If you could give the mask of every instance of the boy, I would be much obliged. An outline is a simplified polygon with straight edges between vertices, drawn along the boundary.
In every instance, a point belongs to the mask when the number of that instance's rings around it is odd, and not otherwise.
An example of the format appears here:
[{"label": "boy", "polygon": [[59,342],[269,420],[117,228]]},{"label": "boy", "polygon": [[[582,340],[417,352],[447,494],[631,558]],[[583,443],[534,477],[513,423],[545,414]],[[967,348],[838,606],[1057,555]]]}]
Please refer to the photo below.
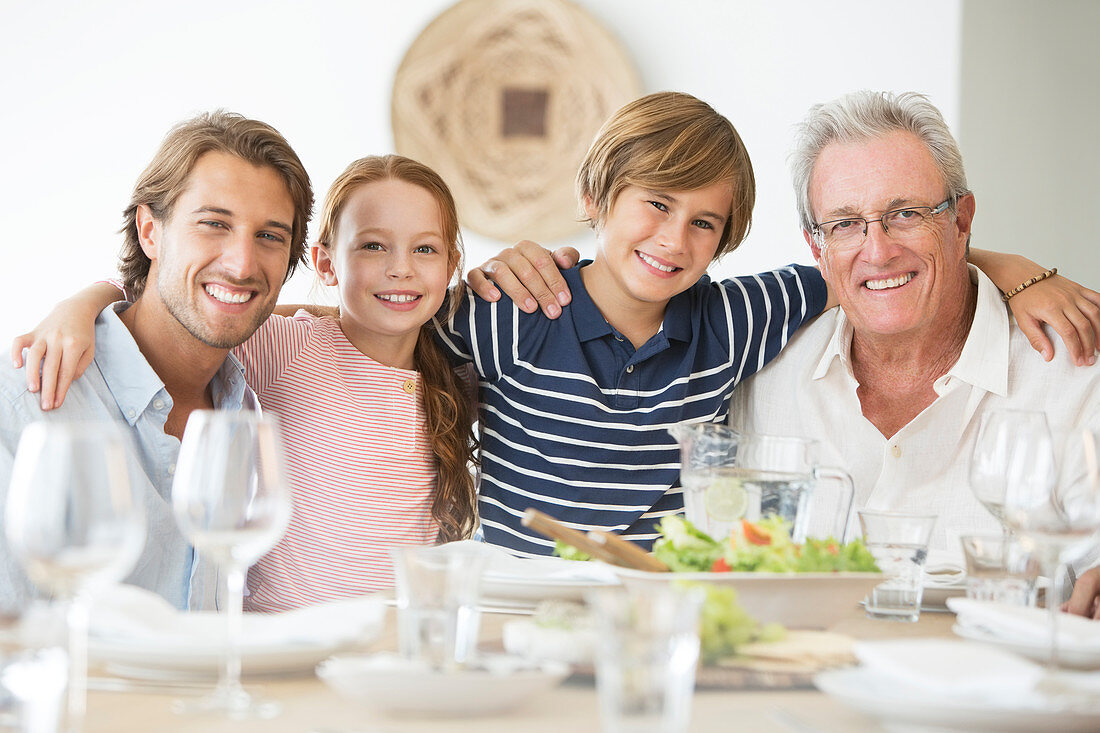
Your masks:
[{"label": "boy", "polygon": [[549,554],[554,543],[520,525],[524,510],[532,506],[574,527],[610,529],[647,547],[657,535],[653,526],[663,516],[683,511],[677,444],[667,429],[681,421],[724,421],[733,387],[775,357],[796,329],[827,306],[826,286],[816,268],[799,265],[713,284],[704,273],[713,260],[737,247],[748,232],[756,187],[748,154],[733,125],[708,105],[690,95],[667,92],[646,96],[621,108],[599,131],[577,175],[577,196],[599,238],[596,258],[564,273],[573,301],[557,321],[522,312],[508,299],[492,304],[468,294],[455,317],[440,330],[443,343],[460,359],[472,361],[480,377],[482,456],[479,511],[485,540],[523,554]]}]

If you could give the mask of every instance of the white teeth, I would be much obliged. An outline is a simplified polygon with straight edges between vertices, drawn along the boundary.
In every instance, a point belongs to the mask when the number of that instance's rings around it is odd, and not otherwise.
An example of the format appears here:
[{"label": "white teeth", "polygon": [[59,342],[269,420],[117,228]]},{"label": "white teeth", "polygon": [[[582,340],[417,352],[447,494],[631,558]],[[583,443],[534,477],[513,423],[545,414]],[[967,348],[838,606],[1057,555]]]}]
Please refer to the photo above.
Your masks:
[{"label": "white teeth", "polygon": [[871,290],[881,290],[899,287],[910,281],[914,276],[911,272],[907,274],[888,279],[867,281],[864,285]]},{"label": "white teeth", "polygon": [[403,294],[385,295],[382,294],[375,296],[388,302],[397,303],[407,303],[419,299],[420,296],[414,295]]},{"label": "white teeth", "polygon": [[234,304],[246,302],[252,298],[253,293],[249,292],[234,293],[216,284],[206,284],[204,289],[210,296],[221,302],[225,303]]},{"label": "white teeth", "polygon": [[676,267],[663,265],[659,263],[651,257],[643,253],[639,252],[638,255],[644,262],[657,269],[664,272],[672,272],[677,269]]}]

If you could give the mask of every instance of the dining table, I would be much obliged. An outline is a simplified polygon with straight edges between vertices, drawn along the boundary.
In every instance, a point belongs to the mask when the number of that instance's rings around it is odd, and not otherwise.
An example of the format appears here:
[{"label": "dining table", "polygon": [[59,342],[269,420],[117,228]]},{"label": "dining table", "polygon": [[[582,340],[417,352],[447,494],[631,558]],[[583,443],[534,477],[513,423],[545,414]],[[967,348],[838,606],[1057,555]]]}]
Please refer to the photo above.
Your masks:
[{"label": "dining table", "polygon": [[[173,712],[172,705],[181,692],[165,685],[114,678],[103,669],[92,669],[87,702],[86,733],[415,733],[511,733],[518,730],[527,733],[600,730],[597,690],[591,671],[574,673],[556,688],[534,695],[518,707],[499,714],[464,716],[382,712],[340,695],[314,675],[296,677],[246,680],[246,688],[282,704],[279,716],[264,720],[232,720],[214,715],[186,715]],[[884,730],[876,720],[849,708],[811,687],[796,689],[697,689],[693,698],[690,731],[788,731],[792,733],[854,733]],[[850,613],[829,629],[859,640],[952,636],[953,614],[942,610],[923,613],[915,624],[865,618],[863,608],[853,605]],[[501,649],[504,623],[524,616],[506,612],[483,612],[479,644],[486,649]],[[354,651],[369,653],[397,649],[396,614],[389,607],[382,632],[376,640]]]}]

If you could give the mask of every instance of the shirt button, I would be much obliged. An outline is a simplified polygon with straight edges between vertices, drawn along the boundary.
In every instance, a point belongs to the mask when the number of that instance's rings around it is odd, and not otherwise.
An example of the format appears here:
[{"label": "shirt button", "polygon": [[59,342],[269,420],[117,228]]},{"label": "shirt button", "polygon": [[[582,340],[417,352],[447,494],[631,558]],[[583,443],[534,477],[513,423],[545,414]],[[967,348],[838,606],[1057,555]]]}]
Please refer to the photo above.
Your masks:
[{"label": "shirt button", "polygon": [[621,342],[623,341],[623,337],[617,335],[614,337],[616,341]]},{"label": "shirt button", "polygon": [[154,400],[153,405],[154,409],[159,410],[163,409],[165,404],[163,400],[159,398]]},{"label": "shirt button", "polygon": [[177,464],[173,463],[168,466],[168,467],[167,471],[169,475],[174,475],[176,469],[176,465]]},{"label": "shirt button", "polygon": [[899,444],[894,444],[891,448],[891,452],[894,458],[900,458],[902,452]]},{"label": "shirt button", "polygon": [[628,365],[626,368],[626,372],[629,374],[633,372],[634,370],[634,365]]},{"label": "shirt button", "polygon": [[127,416],[132,419],[136,416],[136,413],[134,409],[128,409],[127,412]]},{"label": "shirt button", "polygon": [[411,395],[415,392],[415,380],[411,379],[406,379],[402,385],[402,389],[407,393]]}]

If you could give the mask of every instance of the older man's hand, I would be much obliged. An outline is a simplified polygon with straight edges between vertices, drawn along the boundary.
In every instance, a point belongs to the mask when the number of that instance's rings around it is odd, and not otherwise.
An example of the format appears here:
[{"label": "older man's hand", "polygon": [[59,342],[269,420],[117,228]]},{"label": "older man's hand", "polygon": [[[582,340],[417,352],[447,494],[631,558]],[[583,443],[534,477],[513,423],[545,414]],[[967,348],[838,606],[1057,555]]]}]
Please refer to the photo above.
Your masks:
[{"label": "older man's hand", "polygon": [[525,240],[505,250],[467,273],[467,283],[476,294],[488,301],[498,301],[502,289],[524,312],[531,313],[541,307],[546,316],[553,319],[561,315],[561,307],[571,302],[571,293],[559,270],[572,268],[580,259],[579,253],[574,247],[563,247],[551,252],[534,242]]},{"label": "older man's hand", "polygon": [[1073,592],[1069,600],[1062,606],[1062,610],[1086,617],[1100,620],[1100,567],[1095,567],[1082,574],[1075,583]]}]

